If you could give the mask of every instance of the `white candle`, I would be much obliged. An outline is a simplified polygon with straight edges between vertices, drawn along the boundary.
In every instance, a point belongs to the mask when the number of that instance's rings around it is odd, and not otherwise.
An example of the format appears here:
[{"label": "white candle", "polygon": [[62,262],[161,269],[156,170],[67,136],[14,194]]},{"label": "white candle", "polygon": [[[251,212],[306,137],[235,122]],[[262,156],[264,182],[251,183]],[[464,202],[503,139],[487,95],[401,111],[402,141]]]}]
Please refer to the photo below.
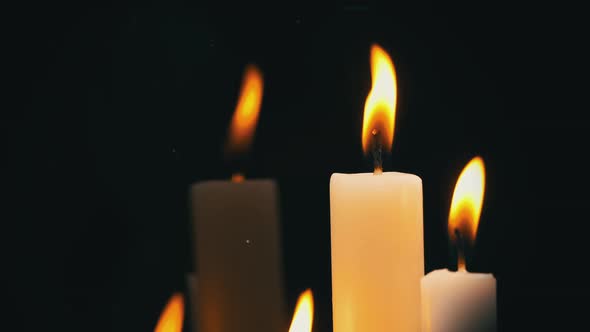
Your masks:
[{"label": "white candle", "polygon": [[[195,244],[195,264],[198,284],[195,288],[196,308],[195,327],[198,332],[276,332],[284,328],[284,301],[281,254],[278,187],[273,179],[245,180],[243,175],[237,174],[231,180],[212,180],[194,184],[191,189],[191,197]],[[256,67],[247,67],[239,100],[231,125],[227,148],[231,154],[245,154],[252,140],[262,97],[263,83],[261,74]]]},{"label": "white candle", "polygon": [[234,183],[229,181],[215,180],[195,184],[192,189],[192,203],[196,248],[196,271],[198,278],[197,295],[197,324],[199,332],[213,331],[218,332],[277,332],[284,326],[284,300],[282,284],[282,275],[278,196],[276,181],[268,179],[261,180],[246,180],[240,183]]},{"label": "white candle", "polygon": [[458,245],[458,271],[454,272],[444,269],[432,271],[421,280],[422,304],[422,332],[463,332],[474,331],[489,332],[496,331],[496,281],[492,274],[467,272],[464,254],[464,246],[473,244],[477,230],[482,207],[485,185],[485,170],[483,160],[477,156],[465,167],[458,179],[453,196],[449,218],[449,233],[452,241]]},{"label": "white candle", "polygon": [[487,332],[496,330],[496,281],[492,274],[474,273],[463,271],[452,272],[446,269],[431,271],[422,281],[422,296],[424,321],[423,332],[454,332],[467,331]]},{"label": "white candle", "polygon": [[374,173],[352,174],[332,174],[330,188],[333,323],[335,332],[384,331],[418,331],[420,327],[420,278],[424,275],[422,185],[421,179],[416,175],[393,172],[382,172],[380,161],[380,148],[392,148],[396,95],[395,74],[393,64],[386,52],[374,44],[371,50],[373,86],[367,98],[363,128],[363,147],[366,153],[373,149],[376,162]]}]

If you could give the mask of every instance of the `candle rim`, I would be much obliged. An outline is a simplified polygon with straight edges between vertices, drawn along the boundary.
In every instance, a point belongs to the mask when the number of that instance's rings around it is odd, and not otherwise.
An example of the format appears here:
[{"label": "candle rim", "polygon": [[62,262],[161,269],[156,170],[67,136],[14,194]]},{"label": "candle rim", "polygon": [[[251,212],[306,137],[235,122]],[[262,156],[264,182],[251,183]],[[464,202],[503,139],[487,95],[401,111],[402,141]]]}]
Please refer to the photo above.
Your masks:
[{"label": "candle rim", "polygon": [[482,272],[464,271],[460,271],[450,270],[447,268],[442,268],[438,269],[435,269],[427,273],[423,276],[423,278],[429,275],[450,275],[448,274],[457,275],[467,275],[475,277],[482,277],[480,278],[487,277],[491,276],[495,279],[495,277],[494,273],[490,272]]},{"label": "candle rim", "polygon": [[[408,173],[396,171],[385,171],[379,176],[398,177],[402,177],[411,176],[421,180],[421,178],[417,175],[412,173]],[[360,177],[364,176],[369,177],[367,176],[375,177],[373,172],[350,173],[348,173],[340,172],[336,172],[331,174],[332,177],[337,176],[343,176],[341,175]]]}]

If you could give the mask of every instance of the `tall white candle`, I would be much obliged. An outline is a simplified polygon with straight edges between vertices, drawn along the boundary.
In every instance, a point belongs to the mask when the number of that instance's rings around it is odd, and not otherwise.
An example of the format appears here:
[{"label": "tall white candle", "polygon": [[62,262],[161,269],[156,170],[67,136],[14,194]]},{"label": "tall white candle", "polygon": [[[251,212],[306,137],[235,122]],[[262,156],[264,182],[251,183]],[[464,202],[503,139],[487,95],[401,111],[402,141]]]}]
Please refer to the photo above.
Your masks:
[{"label": "tall white candle", "polygon": [[382,172],[380,153],[382,148],[390,149],[392,144],[396,101],[396,84],[393,64],[387,53],[377,45],[373,45],[371,51],[371,62],[373,85],[366,102],[363,126],[363,147],[366,153],[373,150],[376,163],[374,173],[350,174],[332,174],[330,188],[333,323],[335,332],[382,331],[418,331],[420,327],[420,278],[424,275],[422,184],[421,179],[416,175],[393,172]]},{"label": "tall white candle", "polygon": [[[235,174],[231,180],[212,180],[194,184],[191,189],[191,198],[195,245],[195,264],[198,283],[195,288],[196,308],[195,327],[198,332],[275,332],[285,328],[280,233],[278,186],[273,179],[245,180],[243,174]],[[262,98],[263,84],[261,73],[254,67],[247,67],[239,100],[231,125],[227,148],[231,154],[245,154],[252,140]]]},{"label": "tall white candle", "polygon": [[449,218],[449,235],[453,242],[457,244],[459,261],[457,273],[444,269],[436,270],[427,274],[421,281],[422,303],[422,332],[467,332],[472,331],[491,332],[496,331],[496,281],[492,274],[467,272],[464,253],[464,247],[473,244],[477,230],[482,207],[485,185],[485,170],[483,160],[477,157],[470,161],[458,178],[452,200]]}]

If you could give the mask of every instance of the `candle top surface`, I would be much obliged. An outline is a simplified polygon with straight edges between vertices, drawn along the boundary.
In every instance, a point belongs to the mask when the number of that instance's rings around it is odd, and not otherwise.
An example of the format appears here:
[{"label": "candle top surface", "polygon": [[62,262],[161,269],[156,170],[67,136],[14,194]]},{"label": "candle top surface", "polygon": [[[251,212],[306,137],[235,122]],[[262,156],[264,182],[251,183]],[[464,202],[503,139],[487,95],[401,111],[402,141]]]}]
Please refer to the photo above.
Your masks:
[{"label": "candle top surface", "polygon": [[332,183],[340,179],[346,179],[346,181],[370,182],[375,181],[375,182],[388,181],[396,181],[408,182],[412,183],[415,182],[421,184],[422,181],[420,177],[414,174],[399,172],[384,172],[380,174],[368,173],[333,173],[331,177],[331,181]]},{"label": "candle top surface", "polygon": [[235,182],[230,179],[222,179],[206,180],[193,183],[190,187],[190,189],[193,193],[204,192],[211,190],[216,190],[220,189],[225,190],[239,191],[240,192],[244,191],[257,190],[257,188],[269,188],[272,190],[277,190],[278,184],[274,179],[266,178],[268,179],[246,179],[239,182]]},{"label": "candle top surface", "polygon": [[460,276],[458,277],[465,276],[471,278],[487,278],[494,277],[492,273],[485,273],[465,271],[452,271],[446,268],[442,269],[440,269],[434,270],[426,274],[426,276],[439,277],[441,278],[455,276]]},{"label": "candle top surface", "polygon": [[247,184],[266,183],[275,183],[275,179],[269,178],[252,178],[254,179],[245,178],[242,180],[238,182],[232,181],[231,177],[226,179],[211,179],[199,181],[193,183],[192,186],[196,186],[206,184],[226,184],[231,183],[237,185]]},{"label": "candle top surface", "polygon": [[411,176],[415,177],[419,179],[417,175],[409,173],[391,171],[389,172],[384,172],[378,175],[375,175],[375,174],[371,172],[357,173],[342,173],[336,172],[331,176],[338,175],[355,176],[359,177],[370,176],[385,176],[394,177]]}]

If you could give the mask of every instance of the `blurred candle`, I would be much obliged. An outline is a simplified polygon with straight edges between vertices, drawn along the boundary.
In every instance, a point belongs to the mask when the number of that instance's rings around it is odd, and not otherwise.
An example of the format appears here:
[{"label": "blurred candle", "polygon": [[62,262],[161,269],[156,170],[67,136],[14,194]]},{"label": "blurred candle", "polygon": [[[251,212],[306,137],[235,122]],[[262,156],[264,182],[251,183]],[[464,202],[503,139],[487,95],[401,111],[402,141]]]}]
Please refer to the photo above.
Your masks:
[{"label": "blurred candle", "polygon": [[458,178],[453,195],[449,214],[448,229],[451,240],[458,246],[458,272],[452,272],[447,269],[436,270],[429,273],[422,279],[422,324],[424,332],[489,332],[496,331],[496,281],[492,274],[467,272],[464,249],[473,244],[476,234],[483,203],[485,184],[485,170],[483,161],[479,156],[469,162]]},{"label": "blurred candle", "polygon": [[[280,236],[278,190],[276,182],[272,179],[248,180],[242,173],[235,173],[230,180],[212,180],[194,184],[192,188],[192,215],[194,224],[196,271],[198,284],[196,288],[196,325],[198,332],[277,332],[285,325]],[[260,72],[255,66],[247,66],[239,100],[231,124],[227,147],[228,154],[242,155],[246,153],[252,141],[263,93],[263,80]]]},{"label": "blurred candle", "polygon": [[382,148],[390,150],[393,140],[397,87],[394,66],[388,54],[376,44],[371,47],[371,72],[373,84],[365,104],[362,136],[364,153],[372,152],[375,162],[374,172],[358,174],[332,174],[330,185],[331,238],[333,309],[334,332],[384,331],[418,331],[420,327],[420,279],[424,273],[422,185],[421,179],[415,175],[396,172],[383,172],[381,160]]},{"label": "blurred candle", "polygon": [[174,293],[170,298],[167,304],[163,310],[161,314],[158,322],[153,332],[182,332],[183,323],[184,317],[184,299],[182,293]]}]

